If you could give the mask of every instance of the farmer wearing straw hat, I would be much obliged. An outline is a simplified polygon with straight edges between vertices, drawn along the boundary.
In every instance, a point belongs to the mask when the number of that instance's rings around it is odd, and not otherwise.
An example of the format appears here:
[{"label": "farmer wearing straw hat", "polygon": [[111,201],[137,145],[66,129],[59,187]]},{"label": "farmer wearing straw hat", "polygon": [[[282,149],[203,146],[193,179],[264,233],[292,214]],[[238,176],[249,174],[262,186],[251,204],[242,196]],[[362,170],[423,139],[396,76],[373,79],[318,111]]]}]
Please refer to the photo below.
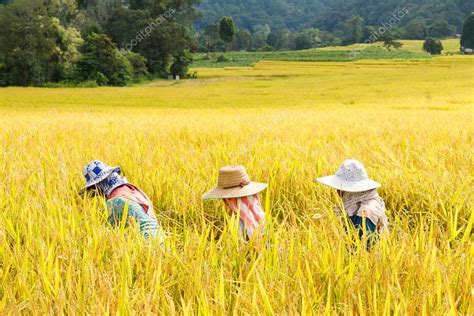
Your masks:
[{"label": "farmer wearing straw hat", "polygon": [[239,234],[243,239],[247,241],[257,233],[261,234],[263,231],[265,214],[262,206],[260,200],[258,193],[267,188],[267,183],[252,182],[249,177],[244,166],[240,165],[222,167],[219,171],[217,187],[203,195],[203,200],[218,199],[223,199],[230,213],[239,216]]},{"label": "farmer wearing straw hat", "polygon": [[380,234],[389,233],[387,217],[385,213],[385,205],[383,200],[378,194],[376,189],[382,185],[370,179],[369,178],[363,164],[357,160],[351,159],[343,162],[335,175],[318,178],[317,181],[338,190],[338,194],[342,199],[345,211],[349,219],[355,227],[359,229],[359,236],[362,237],[365,222],[365,230],[370,233],[376,232]]},{"label": "farmer wearing straw hat", "polygon": [[109,222],[113,225],[118,225],[121,221],[126,208],[127,210],[127,225],[130,217],[134,218],[140,227],[140,231],[145,238],[154,237],[159,238],[162,244],[164,240],[163,235],[154,213],[153,206],[148,196],[139,188],[129,183],[125,177],[121,176],[122,171],[120,167],[110,167],[101,161],[97,160],[91,162],[83,168],[83,174],[86,180],[86,185],[78,192],[81,196],[88,192],[102,196],[106,199],[107,208],[109,212]]}]

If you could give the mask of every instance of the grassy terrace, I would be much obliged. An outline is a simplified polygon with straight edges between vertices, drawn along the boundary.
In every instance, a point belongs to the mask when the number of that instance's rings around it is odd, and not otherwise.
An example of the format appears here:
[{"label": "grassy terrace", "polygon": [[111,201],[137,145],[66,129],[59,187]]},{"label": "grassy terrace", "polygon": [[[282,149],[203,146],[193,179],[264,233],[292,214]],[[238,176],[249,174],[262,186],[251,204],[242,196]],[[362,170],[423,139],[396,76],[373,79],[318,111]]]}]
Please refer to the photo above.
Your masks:
[{"label": "grassy terrace", "polygon": [[[432,57],[428,54],[423,52],[422,49],[423,41],[410,41],[406,40],[402,41],[403,45],[402,49],[389,51],[381,47],[381,43],[376,43],[369,45],[359,44],[347,46],[329,47],[318,49],[295,51],[250,52],[229,52],[225,54],[226,61],[218,62],[217,57],[223,53],[212,53],[209,60],[204,52],[195,55],[192,68],[211,68],[234,67],[242,67],[249,66],[261,60],[290,61],[340,62],[345,62],[358,60],[371,59],[377,60],[386,59],[427,59]],[[455,39],[443,40],[443,45],[445,49],[444,53],[449,54],[453,54],[459,52],[459,40]]]}]

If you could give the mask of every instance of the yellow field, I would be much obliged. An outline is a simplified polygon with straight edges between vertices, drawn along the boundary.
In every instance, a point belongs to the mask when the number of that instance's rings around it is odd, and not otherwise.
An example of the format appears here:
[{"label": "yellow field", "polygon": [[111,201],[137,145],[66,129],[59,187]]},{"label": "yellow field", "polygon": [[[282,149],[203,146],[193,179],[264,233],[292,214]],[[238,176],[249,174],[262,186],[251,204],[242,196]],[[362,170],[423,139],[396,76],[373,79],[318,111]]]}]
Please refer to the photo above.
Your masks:
[{"label": "yellow field", "polygon": [[[445,39],[441,41],[443,45],[443,50],[442,54],[455,54],[460,52],[460,39]],[[424,40],[399,40],[403,45],[400,50],[405,50],[415,52],[423,52],[423,46]],[[319,50],[359,50],[365,47],[370,46],[379,46],[377,47],[383,46],[383,42],[378,42],[371,44],[367,45],[363,44],[355,44],[346,46],[342,46],[326,47],[318,49]]]},{"label": "yellow field", "polygon": [[[421,61],[369,61],[350,63],[301,63],[263,62],[250,69],[197,69],[201,79],[176,82],[164,81],[133,88],[63,89],[8,88],[0,90],[0,298],[0,314],[44,314],[59,313],[92,314],[117,313],[240,314],[382,314],[389,315],[474,314],[473,159],[473,58],[460,56]],[[357,245],[352,247],[332,209],[338,202],[335,192],[313,182],[316,177],[333,173],[344,159],[351,157],[364,161],[371,176],[384,185],[379,194],[386,200],[392,234],[369,252]],[[145,242],[133,229],[108,228],[102,200],[81,200],[76,193],[83,183],[81,167],[94,158],[122,166],[128,179],[149,193],[167,237],[165,254],[155,242]],[[263,197],[270,227],[268,247],[260,252],[250,252],[236,240],[236,223],[228,219],[220,202],[201,203],[200,196],[215,185],[218,167],[231,163],[243,163],[253,178],[270,184]]]},{"label": "yellow field", "polygon": [[[443,49],[442,54],[451,54],[460,53],[460,39],[446,39],[441,41],[443,45]],[[403,43],[402,49],[411,51],[416,52],[423,52],[423,49],[422,49],[424,41],[422,40],[404,40],[400,41]]]}]

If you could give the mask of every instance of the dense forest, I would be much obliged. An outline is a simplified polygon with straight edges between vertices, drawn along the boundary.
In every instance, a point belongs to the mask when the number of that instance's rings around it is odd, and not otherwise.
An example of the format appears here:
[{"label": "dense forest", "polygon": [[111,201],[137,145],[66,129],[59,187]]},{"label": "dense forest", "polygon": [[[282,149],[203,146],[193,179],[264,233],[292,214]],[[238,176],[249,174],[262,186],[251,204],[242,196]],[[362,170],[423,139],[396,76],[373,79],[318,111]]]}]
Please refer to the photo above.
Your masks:
[{"label": "dense forest", "polygon": [[379,25],[389,20],[393,14],[404,8],[408,9],[409,13],[399,25],[403,26],[413,19],[422,21],[426,25],[430,25],[439,20],[446,20],[458,33],[461,31],[462,23],[466,16],[474,10],[474,1],[461,0],[322,0],[202,0],[199,6],[201,17],[196,23],[197,28],[202,29],[223,16],[228,15],[233,17],[238,27],[252,31],[267,24],[272,30],[281,31],[286,29],[293,30],[300,30],[312,27],[331,32],[337,30],[338,26],[352,16],[360,16],[367,25]]},{"label": "dense forest", "polygon": [[187,67],[192,61],[193,39],[191,35],[192,24],[196,17],[194,0],[17,0],[12,1],[2,1],[4,5],[0,5],[0,85],[42,85],[53,82],[61,82],[65,84],[116,85],[123,85],[149,78],[177,75],[184,76],[187,72]]},{"label": "dense forest", "polygon": [[[200,17],[194,24],[199,33],[198,42],[209,51],[242,50],[293,50],[378,41],[405,39],[446,38],[461,34],[464,20],[474,9],[474,1],[454,0],[286,0],[202,0],[198,7]],[[217,20],[227,15],[234,19],[237,29],[234,41],[229,45],[220,41],[216,32]]]}]

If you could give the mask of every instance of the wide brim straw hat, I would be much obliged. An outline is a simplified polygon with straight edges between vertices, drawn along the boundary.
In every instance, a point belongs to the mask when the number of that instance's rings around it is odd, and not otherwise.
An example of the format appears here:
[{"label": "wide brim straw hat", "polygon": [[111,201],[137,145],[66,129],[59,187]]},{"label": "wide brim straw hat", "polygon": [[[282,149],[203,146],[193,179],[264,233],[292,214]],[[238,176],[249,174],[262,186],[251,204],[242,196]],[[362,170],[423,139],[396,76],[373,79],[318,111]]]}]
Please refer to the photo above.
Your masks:
[{"label": "wide brim straw hat", "polygon": [[103,180],[107,178],[111,174],[114,172],[121,174],[122,172],[120,167],[116,166],[112,167],[107,165],[99,160],[95,160],[87,164],[83,169],[83,174],[86,180],[86,184],[84,186],[79,192],[80,195],[82,195],[89,189],[93,187]]},{"label": "wide brim straw hat", "polygon": [[218,181],[218,185],[214,188],[206,193],[202,197],[204,200],[215,199],[236,198],[254,195],[266,189],[268,184],[264,183],[256,182],[251,181],[246,171],[244,166],[240,165],[224,166],[219,170]]},{"label": "wide brim straw hat", "polygon": [[323,177],[316,179],[316,181],[323,184],[331,187],[341,191],[352,192],[362,192],[367,191],[381,187],[381,184],[373,180],[369,179],[368,175],[363,164],[357,160],[351,159],[343,162],[343,163],[339,168],[335,175]]}]

